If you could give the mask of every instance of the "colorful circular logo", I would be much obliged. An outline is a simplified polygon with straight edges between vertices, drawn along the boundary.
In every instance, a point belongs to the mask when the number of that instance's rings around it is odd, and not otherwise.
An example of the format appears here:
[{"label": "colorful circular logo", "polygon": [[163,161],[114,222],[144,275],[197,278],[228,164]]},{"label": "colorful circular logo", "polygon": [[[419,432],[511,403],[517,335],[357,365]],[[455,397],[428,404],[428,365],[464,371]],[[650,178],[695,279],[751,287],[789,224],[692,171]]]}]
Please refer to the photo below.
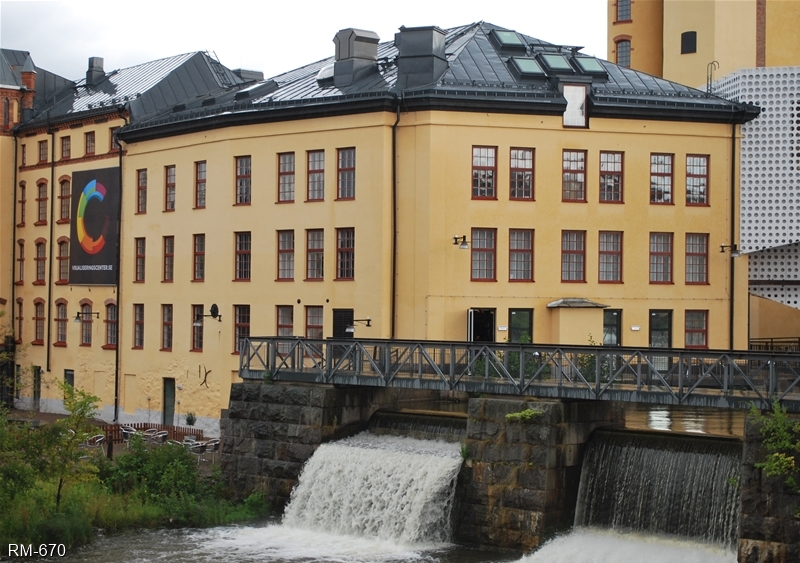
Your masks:
[{"label": "colorful circular logo", "polygon": [[109,219],[106,215],[102,232],[97,238],[93,238],[87,232],[85,226],[85,216],[88,203],[93,199],[97,199],[100,203],[104,200],[106,193],[106,188],[95,180],[91,180],[84,189],[79,200],[77,211],[77,221],[76,226],[78,239],[82,248],[89,254],[96,254],[105,246],[105,236],[108,230],[109,223]]}]

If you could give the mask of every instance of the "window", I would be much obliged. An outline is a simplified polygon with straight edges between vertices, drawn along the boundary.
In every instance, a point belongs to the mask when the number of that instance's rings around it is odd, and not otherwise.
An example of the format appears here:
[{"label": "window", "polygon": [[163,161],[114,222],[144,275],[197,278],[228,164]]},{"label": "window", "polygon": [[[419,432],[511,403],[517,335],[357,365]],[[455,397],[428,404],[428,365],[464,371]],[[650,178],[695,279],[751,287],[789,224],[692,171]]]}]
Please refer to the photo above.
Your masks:
[{"label": "window", "polygon": [[38,197],[36,198],[37,204],[37,220],[34,225],[47,225],[47,203],[48,199],[47,192],[47,185],[43,183],[37,185],[38,193]]},{"label": "window", "polygon": [[307,230],[307,266],[306,279],[313,280],[319,280],[323,279],[324,273],[324,230]]},{"label": "window", "polygon": [[563,126],[568,127],[587,127],[586,108],[586,87],[582,85],[564,85],[563,90],[563,94],[567,102],[567,106],[563,115]]},{"label": "window", "polygon": [[250,232],[242,232],[240,233],[235,233],[235,280],[250,280],[251,274],[251,236]]},{"label": "window", "polygon": [[616,49],[616,64],[622,67],[631,67],[631,41],[626,39],[620,40],[615,43]]},{"label": "window", "polygon": [[176,189],[176,169],[174,165],[165,167],[165,192],[164,211],[175,211]]},{"label": "window", "polygon": [[56,342],[53,344],[57,346],[62,346],[66,345],[67,335],[67,325],[68,321],[67,304],[63,301],[56,304],[56,316],[55,320],[56,328]]},{"label": "window", "polygon": [[202,304],[196,304],[191,306],[192,312],[192,330],[191,339],[192,346],[191,351],[203,351],[203,333],[204,325],[203,321],[204,307]]},{"label": "window", "polygon": [[85,133],[85,153],[87,156],[94,155],[95,151],[95,133],[96,132],[93,131]]},{"label": "window", "polygon": [[168,282],[172,282],[174,278],[174,236],[165,236],[163,239],[163,281]]},{"label": "window", "polygon": [[21,298],[17,298],[17,310],[18,314],[17,319],[17,323],[16,342],[21,344],[23,337],[23,319],[24,321],[23,312],[23,302]]},{"label": "window", "polygon": [[509,232],[509,281],[533,281],[532,271],[533,273],[533,230],[525,229],[511,229]]},{"label": "window", "polygon": [[631,0],[616,0],[616,22],[624,22],[631,21]]},{"label": "window", "polygon": [[134,321],[133,344],[133,348],[139,349],[143,348],[144,342],[144,304],[134,304]]},{"label": "window", "polygon": [[673,233],[650,233],[650,283],[672,283],[672,245]]},{"label": "window", "polygon": [[689,54],[697,52],[697,31],[688,31],[681,34],[681,54]]},{"label": "window", "polygon": [[83,304],[81,307],[81,346],[91,346],[92,342],[92,331],[93,321],[92,308],[91,304]]},{"label": "window", "polygon": [[71,140],[70,136],[66,136],[61,138],[61,159],[69,159],[71,155]]},{"label": "window", "polygon": [[17,284],[22,284],[24,281],[24,263],[25,259],[24,246],[24,241],[18,241],[18,252],[17,256],[18,268]]},{"label": "window", "polygon": [[235,329],[234,338],[235,338],[234,347],[234,352],[239,352],[242,350],[240,341],[245,338],[248,338],[250,334],[250,305],[234,305],[234,331]]},{"label": "window", "polygon": [[672,161],[673,157],[669,154],[651,154],[650,177],[651,203],[660,203],[667,204],[672,203],[672,190],[673,180]]},{"label": "window", "polygon": [[495,183],[496,179],[496,147],[485,147],[477,146],[472,148],[472,199],[496,199]]},{"label": "window", "polygon": [[306,338],[317,339],[323,339],[323,307],[319,306],[306,306]]},{"label": "window", "polygon": [[606,283],[621,282],[622,262],[622,232],[610,231],[600,231],[599,236],[599,283]]},{"label": "window", "polygon": [[309,151],[307,154],[308,163],[307,161],[308,174],[307,201],[320,201],[324,199],[324,151]]},{"label": "window", "polygon": [[708,326],[708,311],[704,310],[686,310],[685,315],[685,348],[708,348],[708,340],[707,336]]},{"label": "window", "polygon": [[26,206],[26,186],[21,184],[20,187],[20,199],[17,201],[20,205],[20,213],[19,222],[17,225],[19,228],[25,226]]},{"label": "window", "polygon": [[534,149],[512,148],[510,156],[510,199],[515,200],[534,200]]},{"label": "window", "polygon": [[145,281],[145,276],[146,238],[135,238],[135,282],[141,282]]},{"label": "window", "polygon": [[354,279],[354,256],[355,252],[354,247],[355,241],[354,228],[344,228],[336,230],[337,236],[337,262],[336,279]]},{"label": "window", "polygon": [[277,279],[282,280],[293,280],[294,276],[294,231],[290,230],[286,231],[278,231],[278,275]]},{"label": "window", "polygon": [[585,181],[585,171],[586,151],[564,150],[562,154],[562,201],[575,201],[586,202]]},{"label": "window", "polygon": [[63,240],[58,243],[58,255],[57,259],[58,263],[58,279],[56,283],[63,284],[68,282],[69,274],[69,243],[67,240]]},{"label": "window", "polygon": [[709,175],[709,171],[708,167],[709,159],[709,155],[687,155],[686,160],[686,205],[708,205],[708,192],[707,194]]},{"label": "window", "polygon": [[[294,307],[290,305],[280,305],[276,307],[277,327],[277,337],[289,337],[293,336],[293,313]],[[278,353],[284,355],[288,353],[290,345],[285,343],[278,343]]]},{"label": "window", "polygon": [[610,152],[600,151],[600,202],[623,202],[623,153],[619,152]]},{"label": "window", "polygon": [[236,204],[250,204],[251,200],[251,156],[236,157]]},{"label": "window", "polygon": [[67,179],[60,182],[60,193],[59,197],[60,207],[60,212],[59,223],[69,222],[71,210],[71,194],[70,183]]},{"label": "window", "polygon": [[471,281],[495,281],[496,277],[495,269],[496,259],[496,229],[477,229],[473,228],[471,232],[472,249],[471,252]]},{"label": "window", "polygon": [[27,164],[27,148],[25,144],[21,144],[21,162],[22,166],[26,166]]},{"label": "window", "polygon": [[117,333],[118,323],[117,306],[114,304],[107,304],[105,308],[106,309],[105,320],[105,344],[104,348],[116,348],[117,342]]},{"label": "window", "polygon": [[45,321],[44,304],[43,300],[38,300],[34,302],[35,313],[34,318],[35,334],[35,338],[33,342],[34,345],[42,345],[44,341],[44,327]]},{"label": "window", "polygon": [[279,186],[278,197],[278,202],[293,202],[295,198],[295,153],[283,153],[278,155],[279,165],[279,175],[278,182]]},{"label": "window", "polygon": [[171,351],[173,338],[173,306],[170,304],[162,304],[162,328],[161,347],[161,351]]},{"label": "window", "polygon": [[561,279],[562,282],[581,282],[585,281],[585,231],[562,231]]},{"label": "window", "polygon": [[47,162],[48,158],[48,143],[45,139],[44,141],[38,141],[38,159],[39,163]]},{"label": "window", "polygon": [[704,234],[686,233],[686,246],[685,255],[686,259],[685,278],[686,284],[708,284],[708,234]]},{"label": "window", "polygon": [[195,191],[194,204],[195,208],[206,208],[206,161],[195,162]]},{"label": "window", "polygon": [[147,169],[142,169],[137,171],[137,213],[146,213],[147,205]]},{"label": "window", "polygon": [[345,149],[338,149],[338,160],[337,175],[338,179],[337,188],[337,199],[355,199],[355,186],[356,148],[347,148]]},{"label": "window", "polygon": [[533,332],[533,309],[509,309],[509,343],[531,343]]},{"label": "window", "polygon": [[46,263],[46,246],[44,242],[38,242],[36,245],[36,254],[35,258],[36,274],[34,285],[44,285],[45,281]]},{"label": "window", "polygon": [[193,239],[193,281],[200,281],[204,280],[205,272],[205,234],[194,234]]},{"label": "window", "polygon": [[119,150],[119,146],[117,138],[118,130],[119,132],[120,127],[116,126],[109,129],[109,151],[115,151]]}]

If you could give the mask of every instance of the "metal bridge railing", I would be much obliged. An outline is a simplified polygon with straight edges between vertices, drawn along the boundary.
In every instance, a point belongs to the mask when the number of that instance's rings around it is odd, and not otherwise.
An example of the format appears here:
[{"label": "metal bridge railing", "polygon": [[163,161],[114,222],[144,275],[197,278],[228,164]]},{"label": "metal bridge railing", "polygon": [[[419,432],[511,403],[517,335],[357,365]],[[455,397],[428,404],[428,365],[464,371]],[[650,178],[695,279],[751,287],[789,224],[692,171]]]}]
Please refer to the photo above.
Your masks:
[{"label": "metal bridge railing", "polygon": [[772,400],[777,400],[792,412],[800,412],[800,354],[753,352],[585,346],[557,346],[425,341],[331,339],[323,340],[288,337],[251,337],[240,342],[240,378],[261,379],[267,376],[272,380],[370,386],[418,388],[546,397],[621,401],[731,408],[770,408]]}]

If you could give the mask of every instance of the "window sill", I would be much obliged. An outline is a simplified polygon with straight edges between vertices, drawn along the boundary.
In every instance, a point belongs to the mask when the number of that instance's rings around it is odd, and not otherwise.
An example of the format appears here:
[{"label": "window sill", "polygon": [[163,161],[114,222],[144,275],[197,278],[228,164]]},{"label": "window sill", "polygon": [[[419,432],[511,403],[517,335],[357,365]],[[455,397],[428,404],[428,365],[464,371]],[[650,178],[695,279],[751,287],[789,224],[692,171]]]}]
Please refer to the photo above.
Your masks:
[{"label": "window sill", "polygon": [[135,215],[145,215],[146,213],[146,211],[139,211],[135,212]]},{"label": "window sill", "polygon": [[24,285],[24,281],[23,280],[19,280],[15,282],[14,283],[15,286],[20,286]]},{"label": "window sill", "polygon": [[203,349],[201,348],[193,348],[189,350],[189,352],[202,353],[203,351]]},{"label": "window sill", "polygon": [[472,196],[471,199],[474,200],[483,200],[496,201],[499,199],[495,196]]},{"label": "window sill", "polygon": [[134,346],[130,349],[133,350],[143,350],[143,346]]},{"label": "window sill", "polygon": [[599,285],[600,284],[611,284],[622,285],[624,282],[621,280],[598,280]]},{"label": "window sill", "polygon": [[15,339],[15,344],[19,345],[23,343],[22,339]]},{"label": "window sill", "polygon": [[535,281],[532,279],[508,279],[509,283],[531,283]]},{"label": "window sill", "polygon": [[116,350],[118,346],[114,345],[110,345],[109,344],[101,346],[101,349],[106,350]]},{"label": "window sill", "polygon": [[322,202],[324,202],[324,198],[322,199],[309,199],[305,200],[305,203]]},{"label": "window sill", "polygon": [[324,278],[306,278],[302,281],[311,282],[320,282],[324,281]]},{"label": "window sill", "polygon": [[685,282],[686,285],[691,286],[709,286],[710,284],[710,282],[706,281],[704,282]]},{"label": "window sill", "polygon": [[342,277],[338,277],[333,280],[334,281],[354,281],[354,277],[346,277],[348,278]]},{"label": "window sill", "polygon": [[16,224],[17,229],[18,228],[22,228],[25,227],[25,223],[23,222],[21,223]]},{"label": "window sill", "polygon": [[35,340],[31,342],[31,345],[38,346],[43,346],[43,340]]},{"label": "window sill", "polygon": [[234,207],[241,206],[251,206],[251,202],[238,202],[233,204]]},{"label": "window sill", "polygon": [[44,221],[36,221],[34,224],[34,226],[45,226],[48,224],[47,220],[42,220]]},{"label": "window sill", "polygon": [[145,280],[134,280],[133,283],[145,283]]},{"label": "window sill", "polygon": [[652,280],[648,282],[651,285],[674,285],[674,281],[652,281]]},{"label": "window sill", "polygon": [[68,224],[70,223],[70,219],[68,218],[64,219],[60,219],[56,221],[56,224],[60,225],[63,224]]},{"label": "window sill", "polygon": [[497,279],[489,279],[475,278],[471,278],[470,280],[471,282],[484,283],[493,283],[497,282]]},{"label": "window sill", "polygon": [[175,211],[174,207],[173,209],[164,209],[163,212],[166,213],[174,212]]},{"label": "window sill", "polygon": [[668,201],[670,202],[658,202],[650,201],[650,205],[657,205],[670,206],[674,205],[674,202]]},{"label": "window sill", "polygon": [[249,278],[235,278],[231,281],[236,282],[249,282],[252,280]]},{"label": "window sill", "polygon": [[687,202],[686,205],[688,207],[710,208],[710,203],[691,203]]},{"label": "window sill", "polygon": [[522,198],[516,197],[518,198],[510,197],[509,196],[509,201],[517,201],[534,202],[536,201],[535,198],[531,197],[532,198]]},{"label": "window sill", "polygon": [[32,281],[32,285],[37,286],[44,286],[46,282],[43,280],[37,280],[33,282]]},{"label": "window sill", "polygon": [[84,157],[91,157],[95,156],[95,152],[86,152],[84,155]]},{"label": "window sill", "polygon": [[295,200],[293,199],[291,200],[279,200],[274,203],[278,204],[291,204],[295,203]]},{"label": "window sill", "polygon": [[562,203],[587,203],[587,199],[562,199]]},{"label": "window sill", "polygon": [[200,279],[195,279],[189,280],[193,283],[201,283],[205,281],[204,278],[198,278]]},{"label": "window sill", "polygon": [[599,200],[600,205],[601,204],[614,204],[618,205],[626,203],[622,200]]},{"label": "window sill", "polygon": [[90,343],[83,343],[78,346],[82,347],[90,347],[93,345]]},{"label": "window sill", "polygon": [[562,283],[587,283],[586,280],[566,280],[562,279],[561,282]]},{"label": "window sill", "polygon": [[174,280],[172,279],[165,279],[160,281],[162,282],[160,283],[173,283]]},{"label": "window sill", "polygon": [[60,347],[64,348],[68,346],[67,345],[66,342],[56,342],[52,344],[55,347]]},{"label": "window sill", "polygon": [[55,285],[68,285],[68,280],[58,280],[55,282]]},{"label": "window sill", "polygon": [[161,352],[172,352],[172,348],[162,348],[158,350]]},{"label": "window sill", "polygon": [[354,196],[352,197],[338,197],[333,200],[335,201],[355,201],[356,198]]},{"label": "window sill", "polygon": [[202,206],[196,206],[191,209],[195,210],[205,209],[207,207],[204,205]]},{"label": "window sill", "polygon": [[278,278],[273,281],[277,282],[293,282],[294,280],[294,278]]}]

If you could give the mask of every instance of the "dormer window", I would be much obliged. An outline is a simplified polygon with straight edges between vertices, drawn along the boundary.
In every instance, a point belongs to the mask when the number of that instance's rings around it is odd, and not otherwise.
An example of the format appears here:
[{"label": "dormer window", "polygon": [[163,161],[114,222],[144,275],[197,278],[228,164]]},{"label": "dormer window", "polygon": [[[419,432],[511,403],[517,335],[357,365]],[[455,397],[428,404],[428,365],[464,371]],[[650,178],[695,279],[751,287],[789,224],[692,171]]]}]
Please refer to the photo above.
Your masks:
[{"label": "dormer window", "polygon": [[563,85],[563,94],[567,102],[567,107],[563,115],[563,126],[568,127],[587,127],[586,108],[586,86],[582,85]]},{"label": "dormer window", "polygon": [[519,57],[511,57],[509,60],[512,70],[522,78],[544,78],[546,75],[540,64],[535,59]]},{"label": "dormer window", "polygon": [[501,50],[509,51],[526,52],[527,50],[527,44],[516,32],[508,30],[499,30],[495,29],[490,32],[490,36],[496,44]]},{"label": "dormer window", "polygon": [[561,74],[567,73],[568,74],[573,74],[574,70],[565,56],[557,53],[541,53],[539,56],[541,60],[548,69],[556,73]]}]

